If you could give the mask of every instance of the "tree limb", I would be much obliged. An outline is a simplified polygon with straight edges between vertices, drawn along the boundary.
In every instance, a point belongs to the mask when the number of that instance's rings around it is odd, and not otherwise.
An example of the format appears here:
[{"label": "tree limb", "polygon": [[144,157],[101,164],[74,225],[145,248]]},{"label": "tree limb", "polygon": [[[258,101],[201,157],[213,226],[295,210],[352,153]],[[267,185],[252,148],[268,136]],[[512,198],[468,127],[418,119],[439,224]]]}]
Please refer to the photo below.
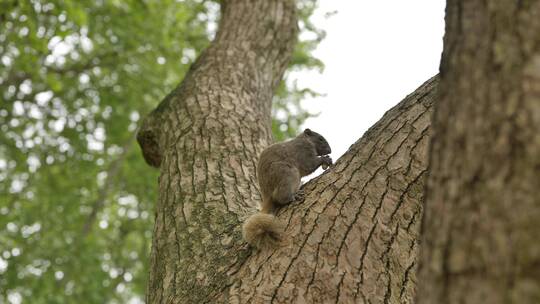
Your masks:
[{"label": "tree limb", "polygon": [[430,137],[430,123],[433,103],[437,97],[438,77],[429,80],[389,111],[352,146],[336,163],[332,168],[319,177],[307,183],[304,187],[306,194],[305,201],[285,207],[279,214],[279,219],[287,223],[287,245],[273,251],[253,252],[238,269],[231,269],[229,274],[233,276],[232,286],[220,299],[225,302],[254,303],[296,303],[304,301],[308,303],[356,303],[371,302],[410,303],[414,297],[418,244],[417,236],[422,212],[423,191],[427,168],[427,149]]}]

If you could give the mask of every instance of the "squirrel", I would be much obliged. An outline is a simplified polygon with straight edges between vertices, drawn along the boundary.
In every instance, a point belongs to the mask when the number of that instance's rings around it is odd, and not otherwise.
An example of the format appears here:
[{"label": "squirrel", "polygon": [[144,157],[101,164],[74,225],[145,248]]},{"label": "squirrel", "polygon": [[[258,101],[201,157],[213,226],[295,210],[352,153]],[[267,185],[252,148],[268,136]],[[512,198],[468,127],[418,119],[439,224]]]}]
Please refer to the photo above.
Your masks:
[{"label": "squirrel", "polygon": [[305,129],[301,134],[291,140],[274,144],[268,147],[261,153],[257,168],[258,178],[262,199],[260,212],[249,217],[245,222],[242,228],[243,237],[249,244],[259,249],[277,246],[282,240],[284,227],[274,215],[278,207],[286,205],[295,200],[303,199],[303,193],[300,189],[301,178],[312,173],[320,166],[325,170],[332,164],[332,159],[327,155],[331,153],[331,148],[323,136],[309,129]]}]

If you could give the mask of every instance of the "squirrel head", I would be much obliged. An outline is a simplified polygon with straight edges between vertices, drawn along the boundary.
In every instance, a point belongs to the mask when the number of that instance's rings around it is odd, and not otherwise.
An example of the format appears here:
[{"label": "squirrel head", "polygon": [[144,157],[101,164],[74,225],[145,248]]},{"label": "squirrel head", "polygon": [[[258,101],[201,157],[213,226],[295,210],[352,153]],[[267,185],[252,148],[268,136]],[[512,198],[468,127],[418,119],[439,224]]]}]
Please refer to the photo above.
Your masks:
[{"label": "squirrel head", "polygon": [[331,153],[331,149],[328,143],[324,137],[318,133],[313,131],[308,128],[304,130],[303,135],[315,146],[316,150],[318,156],[327,155]]}]

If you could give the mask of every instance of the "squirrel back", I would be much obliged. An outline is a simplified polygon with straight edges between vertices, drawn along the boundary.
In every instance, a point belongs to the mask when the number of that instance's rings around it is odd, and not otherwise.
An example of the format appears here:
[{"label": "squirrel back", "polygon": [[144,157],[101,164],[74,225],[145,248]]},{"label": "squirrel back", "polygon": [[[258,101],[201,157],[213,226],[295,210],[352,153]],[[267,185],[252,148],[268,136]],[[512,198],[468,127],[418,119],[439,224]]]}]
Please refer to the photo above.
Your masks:
[{"label": "squirrel back", "polygon": [[328,155],[332,151],[323,136],[307,128],[305,131],[292,140],[271,145],[262,152],[257,167],[259,184],[262,198],[261,207],[261,212],[254,215],[247,219],[243,226],[243,237],[250,244],[258,248],[274,247],[281,242],[283,233],[284,227],[273,214],[278,207],[285,205],[303,196],[303,193],[299,190],[302,177],[310,174],[322,165],[324,170],[333,163]]}]

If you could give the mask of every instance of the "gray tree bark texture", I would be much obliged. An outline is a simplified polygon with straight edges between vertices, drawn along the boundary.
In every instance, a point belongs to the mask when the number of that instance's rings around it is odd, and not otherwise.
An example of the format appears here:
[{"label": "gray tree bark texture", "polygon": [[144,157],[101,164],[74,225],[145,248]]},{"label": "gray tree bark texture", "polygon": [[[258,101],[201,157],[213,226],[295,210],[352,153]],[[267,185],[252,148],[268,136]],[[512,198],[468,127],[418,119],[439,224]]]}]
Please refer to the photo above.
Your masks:
[{"label": "gray tree bark texture", "polygon": [[411,303],[415,293],[416,271],[418,245],[417,238],[422,211],[423,187],[427,169],[427,149],[430,136],[431,109],[436,95],[437,77],[424,84],[395,107],[389,111],[328,170],[320,176],[304,185],[306,196],[304,202],[296,202],[282,209],[278,214],[280,220],[288,224],[285,233],[287,240],[283,246],[270,251],[250,251],[240,267],[231,272],[231,287],[218,298],[223,302],[240,303]]},{"label": "gray tree bark texture", "polygon": [[421,303],[540,303],[540,134],[540,1],[502,1],[452,0],[447,2],[446,29],[441,67],[440,98],[436,105],[433,126],[433,137],[425,212],[422,228],[420,267],[417,300]]},{"label": "gray tree bark texture", "polygon": [[255,211],[260,199],[255,171],[258,154],[271,143],[270,114],[272,94],[282,76],[292,52],[297,32],[294,0],[222,0],[222,16],[216,40],[198,59],[182,83],[145,120],[137,137],[147,163],[161,170],[146,303],[411,303],[415,293],[419,225],[422,214],[423,187],[426,174],[432,103],[437,95],[437,77],[431,79],[389,111],[326,172],[304,186],[306,196],[304,202],[296,202],[280,210],[277,217],[287,225],[284,246],[266,251],[255,251],[241,239],[241,223]]},{"label": "gray tree bark texture", "polygon": [[146,303],[209,303],[230,286],[232,271],[245,261],[250,252],[242,241],[240,227],[244,218],[253,211],[259,198],[255,169],[258,156],[264,147],[271,143],[271,101],[274,90],[279,83],[290,59],[297,35],[297,21],[295,13],[295,2],[291,0],[232,0],[222,2],[219,29],[215,39],[196,61],[183,81],[144,121],[137,138],[148,163],[160,169],[159,187]]}]

